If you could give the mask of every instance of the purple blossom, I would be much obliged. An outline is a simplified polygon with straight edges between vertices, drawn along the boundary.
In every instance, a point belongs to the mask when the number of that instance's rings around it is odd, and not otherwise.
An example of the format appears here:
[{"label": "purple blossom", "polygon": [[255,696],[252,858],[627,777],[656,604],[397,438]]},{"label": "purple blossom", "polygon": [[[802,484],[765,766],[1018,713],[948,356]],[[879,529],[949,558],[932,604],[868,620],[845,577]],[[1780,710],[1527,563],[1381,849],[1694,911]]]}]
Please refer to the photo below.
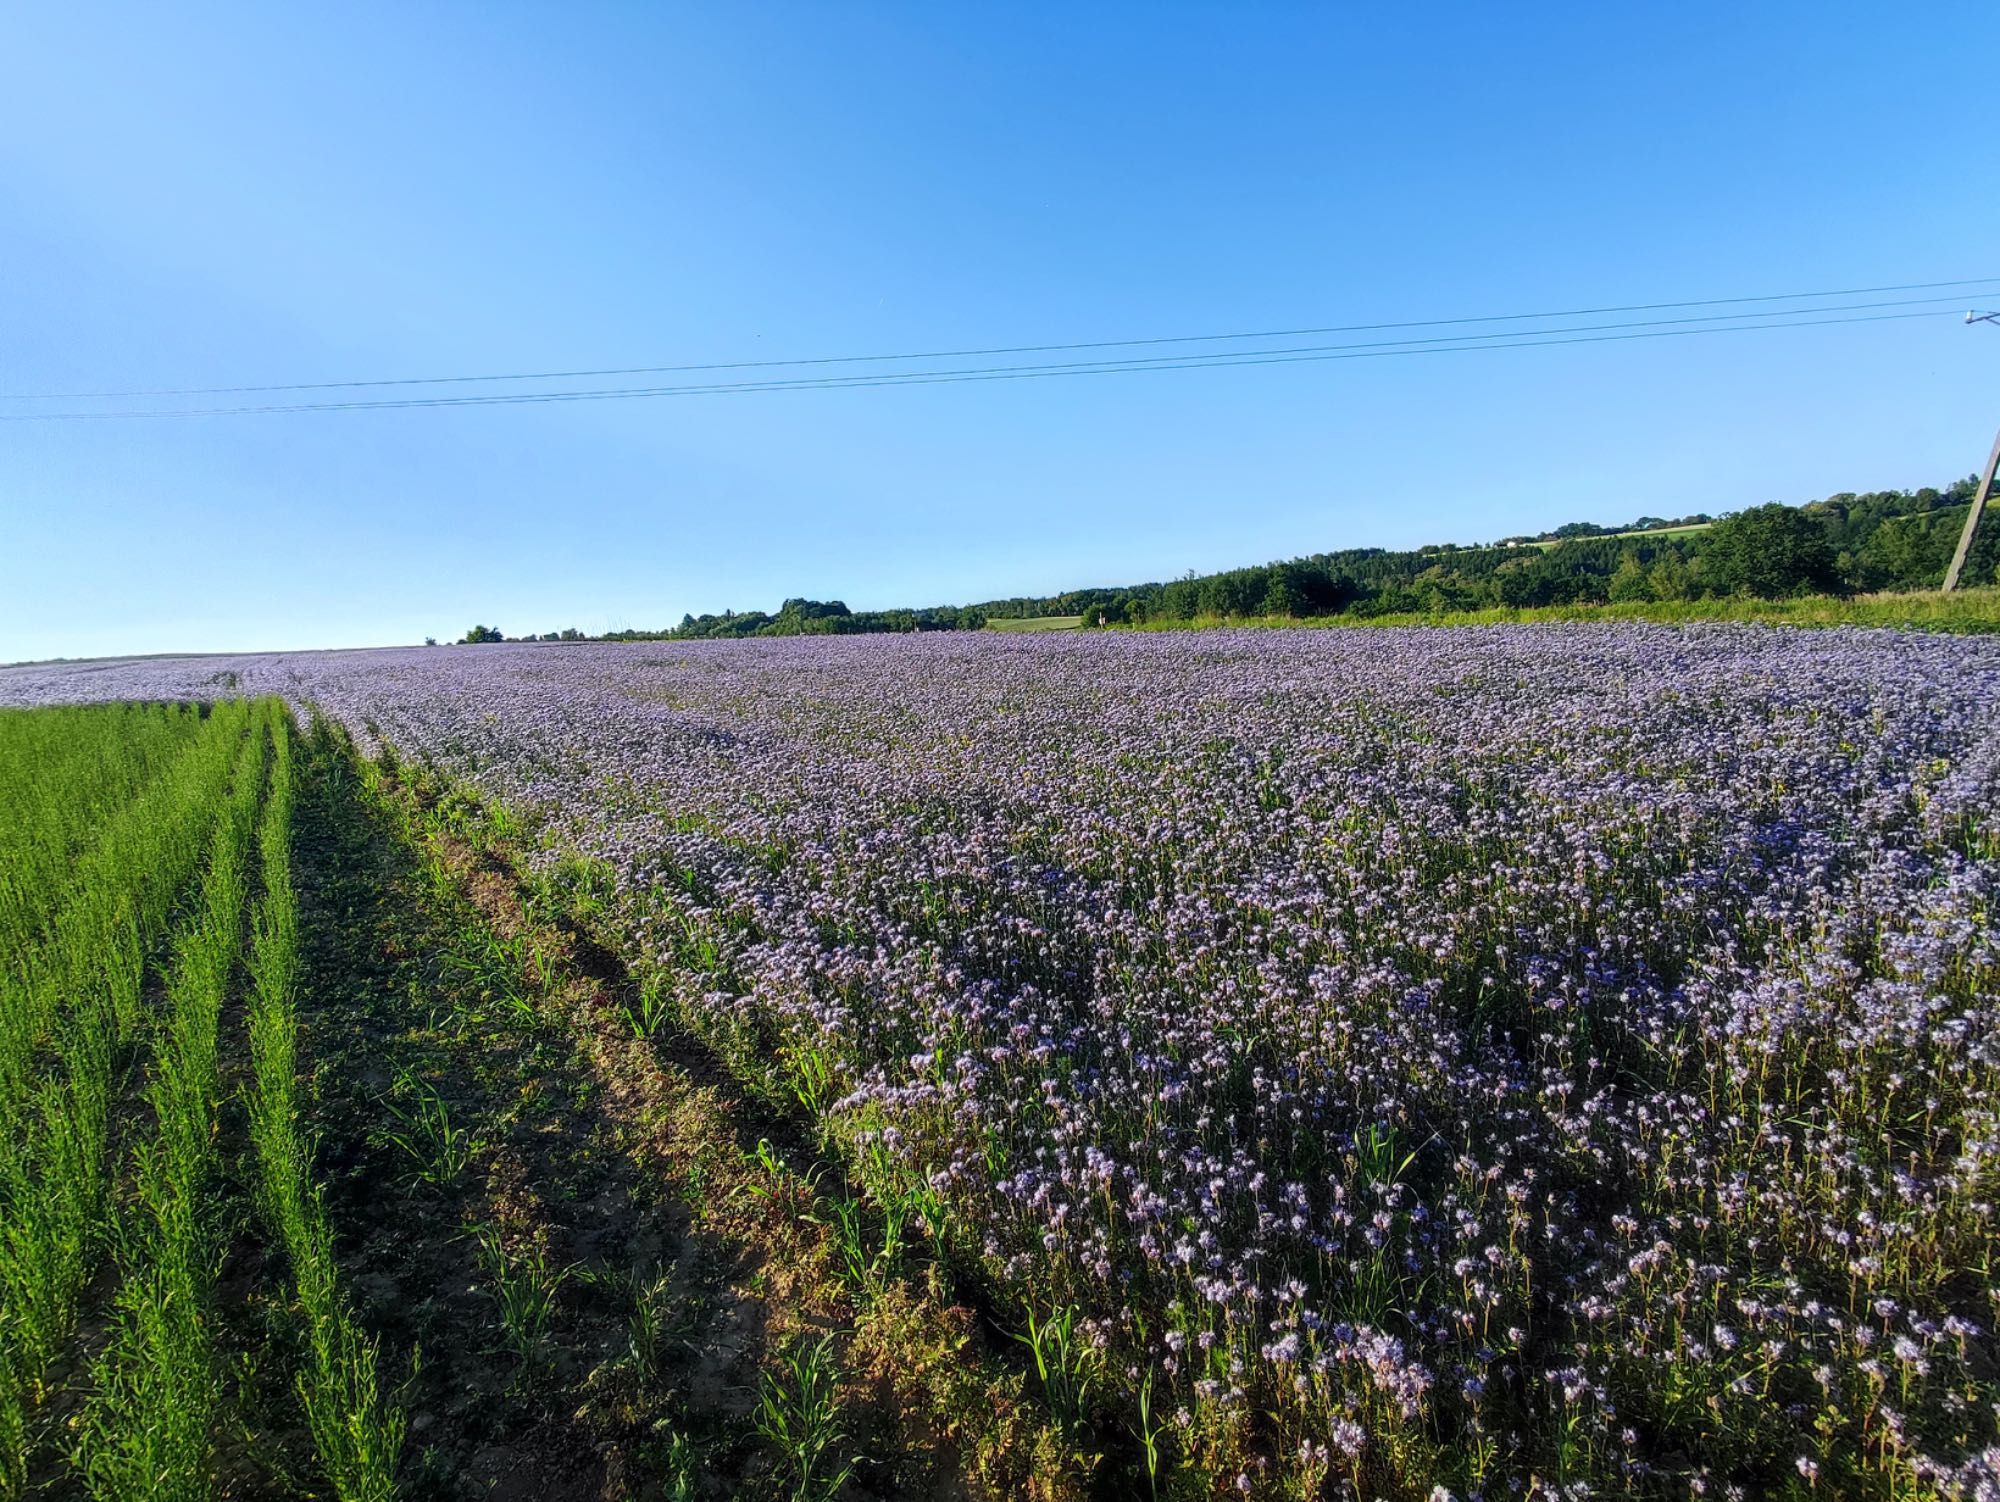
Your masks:
[{"label": "purple blossom", "polygon": [[[738,1069],[789,1089],[814,1069],[814,1096],[877,1172],[934,1192],[997,1277],[1040,1303],[1074,1305],[1119,1371],[1171,1354],[1156,1401],[1191,1435],[1224,1411],[1276,1429],[1259,1454],[1360,1460],[1369,1428],[1499,1444],[1506,1484],[1547,1472],[1534,1427],[1559,1410],[1604,1467],[1598,1490],[1726,1494],[1821,1453],[1875,1465],[1890,1434],[1948,1497],[1993,1485],[1995,1362],[1977,1281],[1926,1271],[1993,1265],[1999,1173],[2000,641],[1873,632],[1607,626],[1476,630],[891,638],[439,649],[0,669],[0,704],[275,691],[469,783],[528,821],[547,878],[596,862],[628,955]],[[1769,1447],[1732,1478],[1690,1462],[1717,1421]],[[1658,1443],[1647,1479],[1623,1472],[1625,1413]],[[1671,1382],[1686,1431],[1651,1431]],[[1423,1496],[1436,1478],[1406,1476],[1383,1492]],[[1385,1440],[1368,1462],[1423,1452]]]}]

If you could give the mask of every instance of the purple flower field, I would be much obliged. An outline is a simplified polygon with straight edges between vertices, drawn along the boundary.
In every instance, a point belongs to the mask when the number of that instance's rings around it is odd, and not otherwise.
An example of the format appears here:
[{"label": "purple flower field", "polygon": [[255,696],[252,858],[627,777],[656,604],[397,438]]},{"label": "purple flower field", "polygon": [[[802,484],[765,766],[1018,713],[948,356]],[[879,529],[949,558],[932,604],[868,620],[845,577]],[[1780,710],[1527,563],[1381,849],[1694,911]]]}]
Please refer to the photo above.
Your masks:
[{"label": "purple flower field", "polygon": [[873,1197],[981,1268],[1020,1321],[1073,1323],[1096,1415],[1153,1441],[1181,1472],[1254,1495],[2000,1496],[1995,1196],[2000,1196],[2000,641],[1866,632],[1614,625],[1457,630],[908,637],[419,649],[0,668],[0,704],[280,692],[496,798],[531,831],[550,888],[601,897],[633,963],[746,1078],[817,1115]]}]

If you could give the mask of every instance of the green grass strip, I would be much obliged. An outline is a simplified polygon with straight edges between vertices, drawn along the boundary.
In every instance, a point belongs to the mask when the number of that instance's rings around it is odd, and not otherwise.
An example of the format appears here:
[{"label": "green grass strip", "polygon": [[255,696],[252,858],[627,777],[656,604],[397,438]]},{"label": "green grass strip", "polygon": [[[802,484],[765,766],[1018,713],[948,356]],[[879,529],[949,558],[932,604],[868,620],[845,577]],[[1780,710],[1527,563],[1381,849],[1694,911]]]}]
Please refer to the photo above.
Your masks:
[{"label": "green grass strip", "polygon": [[200,738],[112,822],[70,873],[70,891],[45,939],[30,956],[16,954],[0,985],[0,1499],[25,1491],[34,1415],[46,1398],[45,1373],[74,1334],[79,1300],[101,1257],[109,1230],[110,1110],[118,1042],[136,1025],[147,954],[169,925],[174,897],[191,883],[211,840],[229,777],[247,753],[248,706],[220,706],[200,724]]},{"label": "green grass strip", "polygon": [[155,1132],[136,1149],[135,1193],[120,1228],[117,1262],[121,1276],[108,1346],[93,1368],[93,1392],[86,1406],[76,1458],[88,1494],[120,1502],[197,1502],[212,1495],[211,1431],[221,1391],[212,1348],[213,1297],[220,1252],[210,1197],[216,1161],[215,1122],[219,1089],[217,1061],[220,1019],[242,944],[247,861],[264,767],[263,736],[246,740],[234,772],[196,914],[176,945],[148,1094]]},{"label": "green grass strip", "polygon": [[[204,731],[168,771],[107,820],[103,833],[64,867],[62,893],[48,904],[52,911],[44,931],[31,937],[19,935],[0,950],[0,1121],[32,1081],[36,1051],[48,1046],[52,1029],[68,1022],[82,997],[94,994],[100,979],[95,955],[128,922],[147,950],[159,941],[170,921],[175,900],[185,892],[201,864],[235,758],[242,745],[252,712],[246,704],[220,705],[201,723]],[[122,1035],[136,1018],[136,1006],[125,1005],[114,1018]]]},{"label": "green grass strip", "polygon": [[139,801],[141,790],[200,738],[206,723],[190,706],[137,704],[0,711],[0,957],[23,957],[44,928],[51,911],[70,891],[72,871],[79,859],[108,836],[115,814]]},{"label": "green grass strip", "polygon": [[298,908],[291,877],[290,850],[293,798],[290,723],[279,718],[272,725],[275,750],[270,791],[260,826],[263,890],[254,925],[248,1026],[254,1072],[249,1104],[250,1133],[257,1162],[260,1210],[288,1257],[307,1347],[296,1383],[321,1466],[341,1502],[383,1502],[394,1495],[394,1478],[404,1439],[404,1414],[382,1395],[377,1376],[378,1347],[360,1331],[339,1294],[332,1233],[311,1168],[312,1149],[301,1129],[297,1092],[297,1032]]},{"label": "green grass strip", "polygon": [[1669,624],[1746,623],[1808,627],[1853,626],[1966,634],[2000,633],[2000,587],[1979,587],[1951,591],[1886,592],[1849,597],[1811,596],[1783,600],[1733,597],[1533,607],[1502,607],[1428,613],[1410,612],[1367,616],[1352,614],[1311,617],[1199,617],[1189,620],[1159,620],[1117,629],[1152,631],[1227,628],[1355,628],[1469,626],[1530,623],[1643,621]]}]

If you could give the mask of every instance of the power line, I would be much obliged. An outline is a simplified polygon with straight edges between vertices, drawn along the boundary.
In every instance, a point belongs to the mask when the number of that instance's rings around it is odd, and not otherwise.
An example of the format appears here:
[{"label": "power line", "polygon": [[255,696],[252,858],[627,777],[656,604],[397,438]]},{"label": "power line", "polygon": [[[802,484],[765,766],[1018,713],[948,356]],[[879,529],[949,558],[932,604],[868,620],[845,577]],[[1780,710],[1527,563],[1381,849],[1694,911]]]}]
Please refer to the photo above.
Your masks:
[{"label": "power line", "polygon": [[[1587,333],[1590,328],[1617,329],[1649,326],[1621,325],[1586,326],[1582,329],[1524,331],[1502,335],[1464,336],[1444,341],[1400,341],[1383,344],[1309,346],[1294,350],[1248,351],[1180,358],[853,375],[743,382],[516,393],[455,397],[423,397],[212,408],[0,414],[0,421],[75,420],[282,414],[545,403],[802,390],[831,390],[1128,373],[1150,370],[1184,370],[1477,351],[1885,321],[1944,316],[1940,309],[1920,312],[1759,323],[1741,323],[1720,327],[1657,329],[1633,333]],[[1471,343],[1473,339],[1508,342]]]},{"label": "power line", "polygon": [[[1132,373],[1151,370],[1188,370],[1457,353],[1893,321],[1946,316],[1945,310],[1932,310],[1698,327],[1643,327],[1631,332],[1591,333],[1576,329],[1532,330],[1492,335],[1469,335],[1441,341],[1398,341],[1387,344],[1307,347],[1290,351],[1250,351],[1145,360],[816,377],[788,380],[511,393],[457,397],[422,397],[230,407],[0,414],[0,422],[73,421],[283,414],[592,401],[803,390],[829,390]],[[1584,327],[1634,329],[1633,324]]]},{"label": "power line", "polygon": [[[896,362],[1242,341],[1544,320],[1589,316],[1787,302],[1905,292],[1982,287],[2000,283],[2000,276],[1958,280],[1568,309],[1540,312],[1237,332],[846,356],[487,374],[224,386],[14,394],[0,397],[7,401],[131,399],[210,395],[234,395],[426,385],[520,382]],[[1785,311],[1799,313],[1824,310],[1804,308]]]}]

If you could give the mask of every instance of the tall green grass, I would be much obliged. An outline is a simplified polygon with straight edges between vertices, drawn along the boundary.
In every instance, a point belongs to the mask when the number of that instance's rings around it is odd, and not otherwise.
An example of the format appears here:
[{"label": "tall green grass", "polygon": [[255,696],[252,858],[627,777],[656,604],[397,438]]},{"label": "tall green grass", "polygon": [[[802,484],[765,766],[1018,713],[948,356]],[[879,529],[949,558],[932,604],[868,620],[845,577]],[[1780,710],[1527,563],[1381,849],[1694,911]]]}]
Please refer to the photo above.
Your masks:
[{"label": "tall green grass", "polygon": [[211,1496],[211,1433],[221,1394],[213,1347],[213,1302],[220,1251],[213,1196],[220,1022],[242,945],[248,854],[265,767],[263,736],[246,738],[234,766],[198,904],[176,942],[166,985],[165,1010],[155,1032],[148,1100],[153,1133],[135,1145],[132,1196],[118,1226],[116,1260],[120,1278],[107,1347],[95,1363],[76,1456],[88,1494],[118,1502],[194,1502]]},{"label": "tall green grass", "polygon": [[990,617],[986,623],[986,629],[999,632],[1030,632],[1072,630],[1082,628],[1085,619],[1082,615],[1016,618]]},{"label": "tall green grass", "polygon": [[40,936],[52,911],[69,889],[71,866],[103,840],[115,815],[198,738],[204,721],[188,706],[123,705],[0,711],[0,956],[18,962]]},{"label": "tall green grass", "polygon": [[[0,1498],[25,1490],[34,1416],[47,1399],[46,1372],[74,1335],[79,1300],[105,1249],[109,1228],[110,1118],[116,1062],[139,1017],[147,956],[169,928],[175,900],[199,870],[231,772],[246,755],[249,707],[235,704],[202,716],[186,710],[59,715],[45,725],[32,715],[0,717],[0,761],[19,769],[46,755],[64,770],[35,769],[33,796],[13,790],[10,806],[36,825],[31,834],[14,825],[0,834],[16,884],[0,965]],[[108,746],[129,733],[146,748],[125,759]],[[125,803],[82,784],[104,776]]]},{"label": "tall green grass", "polygon": [[1850,597],[1815,596],[1778,600],[1734,598],[1537,607],[1498,607],[1468,611],[1370,616],[1199,618],[1188,621],[1155,621],[1127,629],[1154,631],[1232,627],[1271,628],[1287,627],[1348,628],[1487,625],[1543,622],[1646,621],[1676,624],[1724,622],[1817,627],[1854,626],[1975,634],[2000,633],[2000,586],[1953,591],[1888,592]]},{"label": "tall green grass", "polygon": [[[173,897],[190,879],[198,863],[216,792],[227,773],[231,729],[241,731],[240,713],[202,720],[188,712],[169,721],[114,712],[95,722],[64,716],[62,726],[71,743],[66,753],[57,752],[31,714],[0,716],[0,765],[19,772],[28,754],[51,751],[60,770],[30,777],[36,788],[0,791],[0,883],[5,889],[0,926],[0,1120],[33,1079],[37,1049],[46,1049],[51,1026],[80,992],[89,992],[91,960],[128,908],[143,941],[157,941]],[[141,751],[124,760],[103,746],[130,732],[141,746],[157,738],[143,733],[150,724],[181,731],[179,753],[163,775],[148,780],[152,755]],[[144,783],[144,791],[108,807],[88,784],[101,775],[120,789]]]},{"label": "tall green grass", "polygon": [[297,1092],[297,1035],[298,909],[290,862],[293,792],[290,721],[278,717],[272,724],[274,752],[269,796],[259,830],[263,892],[256,911],[250,961],[252,985],[247,1013],[253,1072],[249,1104],[250,1135],[257,1164],[259,1209],[275,1241],[285,1249],[306,1346],[297,1388],[322,1468],[336,1496],[344,1502],[383,1502],[394,1494],[394,1477],[404,1437],[404,1415],[382,1396],[377,1374],[377,1346],[360,1332],[339,1294],[331,1230],[311,1168],[311,1146],[301,1128]]},{"label": "tall green grass", "polygon": [[[331,1229],[313,1176],[297,1091],[299,908],[291,871],[293,786],[291,717],[278,701],[194,709],[143,705],[0,716],[0,924],[0,1500],[26,1494],[31,1458],[50,1444],[48,1372],[75,1347],[83,1292],[110,1253],[117,1278],[102,1351],[90,1365],[82,1412],[71,1422],[74,1470],[64,1485],[101,1499],[189,1502],[215,1495],[214,1447],[227,1397],[215,1347],[216,1283],[222,1252],[218,1127],[224,1019],[241,973],[252,1073],[247,1091],[254,1192],[298,1319],[298,1397],[330,1494],[348,1502],[389,1499],[403,1440],[403,1417],[379,1390],[376,1351],[339,1298]],[[146,1043],[143,1089],[125,1110],[116,1096],[131,1044]],[[149,958],[170,934],[157,1007],[146,1007]]]}]

